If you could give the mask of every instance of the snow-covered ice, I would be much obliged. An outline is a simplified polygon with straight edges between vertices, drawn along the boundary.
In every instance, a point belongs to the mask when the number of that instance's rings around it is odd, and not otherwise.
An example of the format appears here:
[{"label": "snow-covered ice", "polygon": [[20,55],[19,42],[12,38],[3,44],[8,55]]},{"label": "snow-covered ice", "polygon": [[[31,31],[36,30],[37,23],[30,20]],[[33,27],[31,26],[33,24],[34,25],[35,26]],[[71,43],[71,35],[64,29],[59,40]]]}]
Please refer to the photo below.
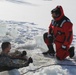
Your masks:
[{"label": "snow-covered ice", "polygon": [[[49,31],[47,30],[50,23],[51,18],[52,20],[50,13],[51,9],[52,9],[58,5],[62,5],[64,10],[64,13],[70,18],[74,25],[73,29],[74,33],[74,36],[72,44],[73,45],[76,47],[76,36],[75,27],[76,22],[75,19],[76,13],[75,15],[76,10],[75,6],[76,2],[75,0],[57,0],[1,0],[0,3],[0,35],[0,46],[3,41],[7,41],[11,42],[12,46],[11,52],[13,52],[17,50],[21,51],[26,50],[28,55],[28,57],[32,57],[34,61],[32,65],[31,63],[28,67],[24,67],[19,69],[15,69],[10,71],[0,72],[0,75],[75,75],[76,73],[76,57],[73,58],[75,59],[70,59],[69,56],[66,60],[62,61],[59,61],[55,59],[57,58],[45,57],[41,54],[42,52],[47,50],[47,48],[43,40],[42,36],[44,32]],[[1,52],[1,47],[0,50]],[[76,55],[76,50],[75,53]]]}]

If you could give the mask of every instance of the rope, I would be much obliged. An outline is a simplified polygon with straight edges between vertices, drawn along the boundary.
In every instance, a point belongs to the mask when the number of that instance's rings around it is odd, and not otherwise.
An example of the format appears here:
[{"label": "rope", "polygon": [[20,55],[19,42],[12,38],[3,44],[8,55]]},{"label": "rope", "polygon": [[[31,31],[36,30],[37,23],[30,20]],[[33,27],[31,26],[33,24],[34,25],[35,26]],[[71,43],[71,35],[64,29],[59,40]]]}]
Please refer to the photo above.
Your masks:
[{"label": "rope", "polygon": [[76,65],[72,64],[63,64],[57,63],[59,64],[51,64],[44,66],[42,66],[33,70],[29,70],[21,74],[22,75],[23,75],[29,72],[35,72],[40,69],[46,67],[57,65],[66,66],[76,67]]}]

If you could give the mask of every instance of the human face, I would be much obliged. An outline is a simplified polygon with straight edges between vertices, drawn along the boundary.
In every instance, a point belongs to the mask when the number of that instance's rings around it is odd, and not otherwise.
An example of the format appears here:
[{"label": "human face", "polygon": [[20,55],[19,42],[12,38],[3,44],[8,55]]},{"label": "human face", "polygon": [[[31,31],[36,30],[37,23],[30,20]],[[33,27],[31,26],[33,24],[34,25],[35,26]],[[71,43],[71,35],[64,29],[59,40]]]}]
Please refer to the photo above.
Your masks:
[{"label": "human face", "polygon": [[11,47],[10,43],[6,49],[6,53],[9,53],[11,48]]},{"label": "human face", "polygon": [[52,13],[52,15],[53,19],[58,18],[56,17],[60,16],[54,13]]}]

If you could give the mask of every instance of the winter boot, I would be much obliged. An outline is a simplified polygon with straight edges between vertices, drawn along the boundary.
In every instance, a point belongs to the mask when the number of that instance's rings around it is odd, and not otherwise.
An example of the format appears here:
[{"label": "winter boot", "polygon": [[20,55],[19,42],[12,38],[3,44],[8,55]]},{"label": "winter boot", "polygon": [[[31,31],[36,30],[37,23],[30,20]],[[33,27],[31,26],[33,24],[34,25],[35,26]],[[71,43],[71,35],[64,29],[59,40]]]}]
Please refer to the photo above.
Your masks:
[{"label": "winter boot", "polygon": [[74,55],[74,47],[72,47],[68,50],[70,54],[69,56],[71,59]]},{"label": "winter boot", "polygon": [[48,51],[41,53],[45,55],[49,54],[50,50],[49,49]]},{"label": "winter boot", "polygon": [[45,52],[44,52],[41,54],[47,55],[48,54],[52,56],[54,56],[55,52],[53,46],[54,45],[49,45],[48,48],[49,50]]}]

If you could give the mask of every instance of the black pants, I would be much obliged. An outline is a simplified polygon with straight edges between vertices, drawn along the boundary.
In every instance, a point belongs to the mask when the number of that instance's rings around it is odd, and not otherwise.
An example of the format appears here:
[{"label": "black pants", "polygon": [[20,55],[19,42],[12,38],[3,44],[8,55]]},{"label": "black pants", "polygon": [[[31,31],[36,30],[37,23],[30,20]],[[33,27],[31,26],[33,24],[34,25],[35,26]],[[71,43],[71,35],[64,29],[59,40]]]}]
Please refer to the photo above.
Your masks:
[{"label": "black pants", "polygon": [[50,37],[48,37],[48,33],[47,32],[43,34],[43,37],[44,41],[47,45],[51,45],[53,42],[54,40],[53,35],[52,33]]},{"label": "black pants", "polygon": [[52,45],[53,41],[53,35],[52,35],[49,37],[47,37],[48,35],[47,31],[46,33],[44,33],[43,37],[44,41],[46,44],[50,53],[55,53],[53,46],[53,43]]}]

